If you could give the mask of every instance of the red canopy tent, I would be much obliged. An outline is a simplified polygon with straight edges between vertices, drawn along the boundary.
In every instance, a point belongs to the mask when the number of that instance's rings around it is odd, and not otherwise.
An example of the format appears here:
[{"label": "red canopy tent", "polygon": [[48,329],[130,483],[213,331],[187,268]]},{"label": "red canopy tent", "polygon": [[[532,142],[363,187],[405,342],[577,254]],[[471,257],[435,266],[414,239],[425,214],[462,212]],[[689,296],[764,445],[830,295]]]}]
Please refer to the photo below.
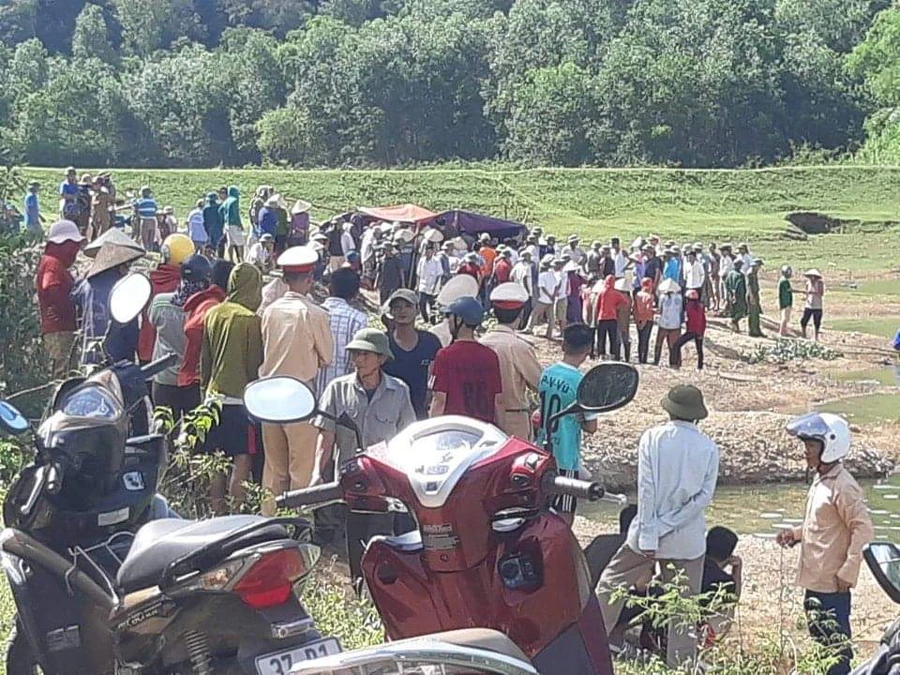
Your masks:
[{"label": "red canopy tent", "polygon": [[399,205],[386,207],[359,207],[358,211],[373,218],[384,221],[392,222],[417,223],[428,220],[433,219],[437,214],[417,205],[411,204],[403,204]]}]

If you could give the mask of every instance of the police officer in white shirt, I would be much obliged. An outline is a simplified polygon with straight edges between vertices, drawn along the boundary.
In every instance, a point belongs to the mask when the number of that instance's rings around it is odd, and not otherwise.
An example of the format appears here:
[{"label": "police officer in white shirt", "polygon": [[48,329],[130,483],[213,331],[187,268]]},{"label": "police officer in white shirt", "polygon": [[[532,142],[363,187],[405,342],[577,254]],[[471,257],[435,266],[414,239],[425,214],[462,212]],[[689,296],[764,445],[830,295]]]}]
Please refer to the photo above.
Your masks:
[{"label": "police officer in white shirt", "polygon": [[[669,583],[679,571],[685,574],[690,594],[699,593],[701,586],[706,548],[706,528],[705,511],[713,497],[718,475],[719,455],[717,445],[697,427],[697,422],[708,416],[701,391],[692,385],[679,385],[672,388],[660,403],[670,417],[670,421],[652,428],[644,433],[639,443],[637,515],[632,522],[625,542],[604,570],[597,589],[607,633],[611,633],[619,618],[625,599],[612,600],[613,591],[651,577],[658,563],[663,583]],[[667,663],[670,668],[678,668],[695,658],[698,641],[691,619],[669,621],[667,652]]]}]

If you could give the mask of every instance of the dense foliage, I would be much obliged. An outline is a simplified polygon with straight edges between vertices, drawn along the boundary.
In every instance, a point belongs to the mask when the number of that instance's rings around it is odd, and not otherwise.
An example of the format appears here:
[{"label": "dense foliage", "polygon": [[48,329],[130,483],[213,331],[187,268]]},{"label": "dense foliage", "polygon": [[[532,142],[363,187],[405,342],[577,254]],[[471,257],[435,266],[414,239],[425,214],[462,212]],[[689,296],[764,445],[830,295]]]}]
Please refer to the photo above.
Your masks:
[{"label": "dense foliage", "polygon": [[867,159],[894,161],[900,153],[900,124],[895,72],[900,68],[900,11],[887,0],[396,0],[7,0],[0,4],[0,143],[10,147],[19,161],[37,165],[234,166],[264,162],[300,165],[389,165],[454,160],[509,160],[548,165],[667,164],[689,166],[733,166],[776,162],[792,156],[798,148],[861,153]]}]

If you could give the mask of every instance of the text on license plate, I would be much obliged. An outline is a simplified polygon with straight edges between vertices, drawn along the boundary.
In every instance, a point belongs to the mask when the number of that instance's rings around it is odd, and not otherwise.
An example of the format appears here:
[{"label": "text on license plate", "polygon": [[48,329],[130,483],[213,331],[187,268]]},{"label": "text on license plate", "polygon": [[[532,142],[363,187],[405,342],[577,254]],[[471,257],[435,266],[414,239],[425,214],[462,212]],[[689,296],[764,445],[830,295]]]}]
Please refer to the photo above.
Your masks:
[{"label": "text on license plate", "polygon": [[262,656],[256,658],[256,667],[258,675],[287,675],[293,665],[300,662],[340,653],[341,649],[338,640],[334,638],[328,638],[291,649]]}]

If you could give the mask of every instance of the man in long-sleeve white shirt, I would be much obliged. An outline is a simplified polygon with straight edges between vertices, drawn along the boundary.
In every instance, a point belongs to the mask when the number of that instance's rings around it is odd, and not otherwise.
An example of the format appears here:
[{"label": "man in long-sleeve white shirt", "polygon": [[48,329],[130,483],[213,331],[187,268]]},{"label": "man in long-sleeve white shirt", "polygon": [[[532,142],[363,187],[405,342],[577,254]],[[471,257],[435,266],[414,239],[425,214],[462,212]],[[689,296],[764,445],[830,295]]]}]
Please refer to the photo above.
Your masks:
[{"label": "man in long-sleeve white shirt", "polygon": [[[695,423],[708,415],[700,390],[691,385],[679,385],[671,389],[661,404],[670,416],[670,422],[651,428],[642,435],[639,448],[638,485],[638,512],[629,529],[627,539],[602,574],[597,590],[608,634],[615,627],[625,600],[611,601],[613,590],[650,579],[658,562],[663,583],[668,583],[680,572],[684,572],[691,595],[698,593],[701,586],[706,548],[705,510],[712,500],[717,480],[719,457],[716,444],[698,429]],[[667,664],[674,668],[694,658],[697,645],[696,629],[686,617],[685,621],[671,621],[668,633]]]}]

